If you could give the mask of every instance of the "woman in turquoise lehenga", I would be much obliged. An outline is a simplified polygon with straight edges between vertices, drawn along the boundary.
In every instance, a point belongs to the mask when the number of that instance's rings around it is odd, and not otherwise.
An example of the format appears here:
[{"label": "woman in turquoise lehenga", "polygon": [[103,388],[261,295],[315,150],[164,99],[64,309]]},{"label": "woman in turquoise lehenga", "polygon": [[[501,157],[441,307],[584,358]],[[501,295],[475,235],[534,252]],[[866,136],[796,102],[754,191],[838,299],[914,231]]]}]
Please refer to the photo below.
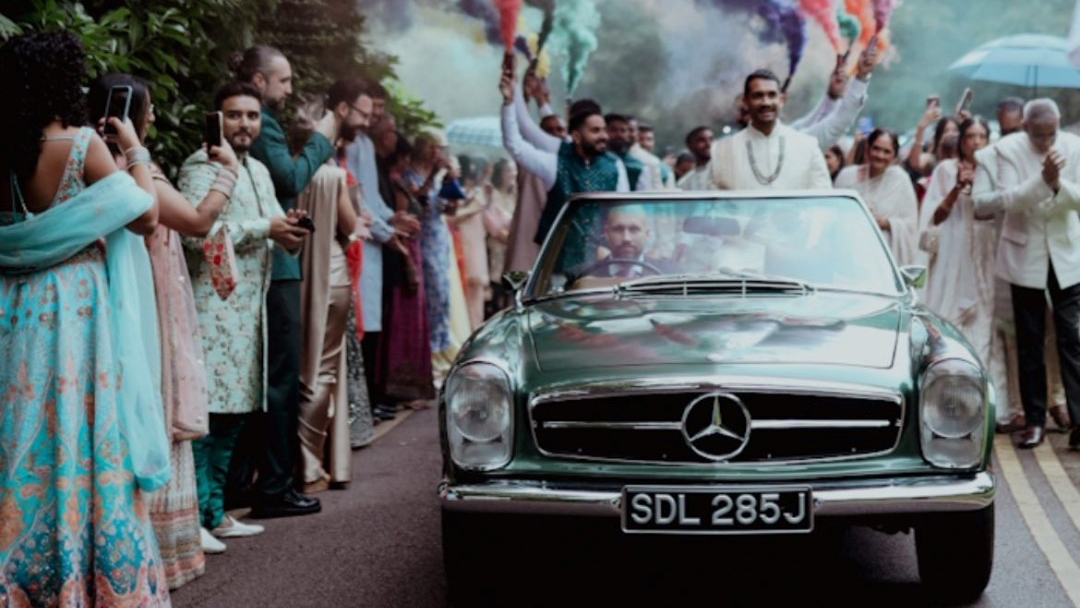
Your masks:
[{"label": "woman in turquoise lehenga", "polygon": [[118,144],[128,152],[131,175],[118,171],[103,141],[90,128],[79,127],[85,114],[80,85],[84,76],[83,52],[76,38],[64,32],[17,37],[0,49],[0,81],[10,85],[0,100],[0,130],[7,140],[0,154],[0,359],[0,454],[0,606],[101,606],[168,607],[168,591],[142,491],[156,489],[168,481],[168,453],[152,354],[157,350],[153,297],[139,285],[152,285],[146,251],[138,235],[153,231],[157,219],[147,154],[129,123],[112,122],[119,132]]}]

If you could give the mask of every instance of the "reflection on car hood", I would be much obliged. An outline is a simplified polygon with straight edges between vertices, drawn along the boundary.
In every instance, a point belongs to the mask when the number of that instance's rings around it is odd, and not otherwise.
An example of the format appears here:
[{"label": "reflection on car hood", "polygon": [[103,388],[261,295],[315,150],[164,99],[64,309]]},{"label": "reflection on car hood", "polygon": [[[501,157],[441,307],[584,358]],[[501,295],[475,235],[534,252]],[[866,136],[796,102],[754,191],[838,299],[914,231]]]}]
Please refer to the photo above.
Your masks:
[{"label": "reflection on car hood", "polygon": [[533,304],[527,316],[539,367],[546,371],[673,363],[757,363],[832,364],[887,369],[893,363],[902,308],[895,299],[870,295],[820,292],[805,297],[697,298],[654,298],[616,299],[603,295],[560,298]]}]

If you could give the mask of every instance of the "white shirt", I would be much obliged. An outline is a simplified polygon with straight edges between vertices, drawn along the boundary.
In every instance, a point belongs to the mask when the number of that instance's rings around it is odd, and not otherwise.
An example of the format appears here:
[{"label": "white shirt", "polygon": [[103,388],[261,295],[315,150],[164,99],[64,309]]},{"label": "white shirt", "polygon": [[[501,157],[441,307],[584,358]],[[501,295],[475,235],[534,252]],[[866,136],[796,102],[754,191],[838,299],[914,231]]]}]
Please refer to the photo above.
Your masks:
[{"label": "white shirt", "polygon": [[711,165],[707,164],[702,166],[696,166],[679,180],[677,184],[678,188],[685,191],[690,191],[711,190],[710,171]]},{"label": "white shirt", "polygon": [[[709,168],[710,184],[713,189],[757,190],[762,189],[792,190],[799,189],[832,189],[832,182],[822,153],[815,138],[797,131],[778,121],[770,134],[766,135],[751,125],[734,135],[714,143]],[[755,165],[760,176],[755,176],[754,167]],[[766,179],[773,176],[772,182]]]},{"label": "white shirt", "polygon": [[842,97],[838,100],[832,99],[826,94],[815,110],[798,121],[791,124],[792,128],[816,138],[819,146],[823,150],[835,144],[854,123],[867,101],[868,82],[856,78],[849,81]]},{"label": "white shirt", "polygon": [[1005,213],[996,262],[996,275],[1011,284],[1034,289],[1046,289],[1051,263],[1060,287],[1067,288],[1080,282],[1080,137],[1059,130],[1054,146],[1067,160],[1060,177],[1060,189],[1056,195],[1042,178],[1042,164],[1044,156],[1034,149],[1026,133],[1020,132],[1005,137],[975,155],[979,163],[973,188],[975,215],[986,218],[1001,211]]}]

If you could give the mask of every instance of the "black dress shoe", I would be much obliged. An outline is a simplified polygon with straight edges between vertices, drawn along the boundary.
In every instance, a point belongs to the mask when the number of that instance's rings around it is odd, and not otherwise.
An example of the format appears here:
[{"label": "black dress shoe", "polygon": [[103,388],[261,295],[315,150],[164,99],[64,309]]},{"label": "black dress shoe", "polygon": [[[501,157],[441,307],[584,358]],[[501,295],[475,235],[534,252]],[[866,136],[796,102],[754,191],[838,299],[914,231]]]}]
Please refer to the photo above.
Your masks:
[{"label": "black dress shoe", "polygon": [[1077,425],[1072,428],[1069,439],[1068,445],[1071,450],[1080,450],[1080,425]]},{"label": "black dress shoe", "polygon": [[291,489],[272,497],[265,497],[255,504],[249,517],[264,519],[308,515],[321,512],[321,504],[318,499],[303,495]]},{"label": "black dress shoe", "polygon": [[1041,426],[1032,426],[1027,428],[1022,437],[1019,447],[1023,449],[1031,449],[1036,447],[1042,443],[1044,439],[1044,428]]}]

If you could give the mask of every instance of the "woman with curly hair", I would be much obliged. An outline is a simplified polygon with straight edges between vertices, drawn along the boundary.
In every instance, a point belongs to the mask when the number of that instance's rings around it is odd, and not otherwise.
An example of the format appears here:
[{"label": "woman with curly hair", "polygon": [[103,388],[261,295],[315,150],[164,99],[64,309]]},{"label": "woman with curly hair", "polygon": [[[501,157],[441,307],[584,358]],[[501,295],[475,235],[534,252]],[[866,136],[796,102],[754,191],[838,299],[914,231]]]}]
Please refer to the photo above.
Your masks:
[{"label": "woman with curly hair", "polygon": [[85,56],[79,41],[67,32],[21,35],[0,48],[0,81],[14,84],[0,100],[0,130],[8,138],[0,157],[0,259],[0,359],[12,363],[0,367],[0,527],[0,597],[17,606],[169,606],[168,591],[143,492],[155,490],[169,481],[169,457],[156,378],[158,345],[153,293],[141,287],[151,283],[149,260],[141,237],[155,230],[158,219],[148,153],[129,120],[110,119],[116,143],[127,159],[128,172],[119,171],[103,139],[84,124],[86,109],[81,87],[85,78]]}]

